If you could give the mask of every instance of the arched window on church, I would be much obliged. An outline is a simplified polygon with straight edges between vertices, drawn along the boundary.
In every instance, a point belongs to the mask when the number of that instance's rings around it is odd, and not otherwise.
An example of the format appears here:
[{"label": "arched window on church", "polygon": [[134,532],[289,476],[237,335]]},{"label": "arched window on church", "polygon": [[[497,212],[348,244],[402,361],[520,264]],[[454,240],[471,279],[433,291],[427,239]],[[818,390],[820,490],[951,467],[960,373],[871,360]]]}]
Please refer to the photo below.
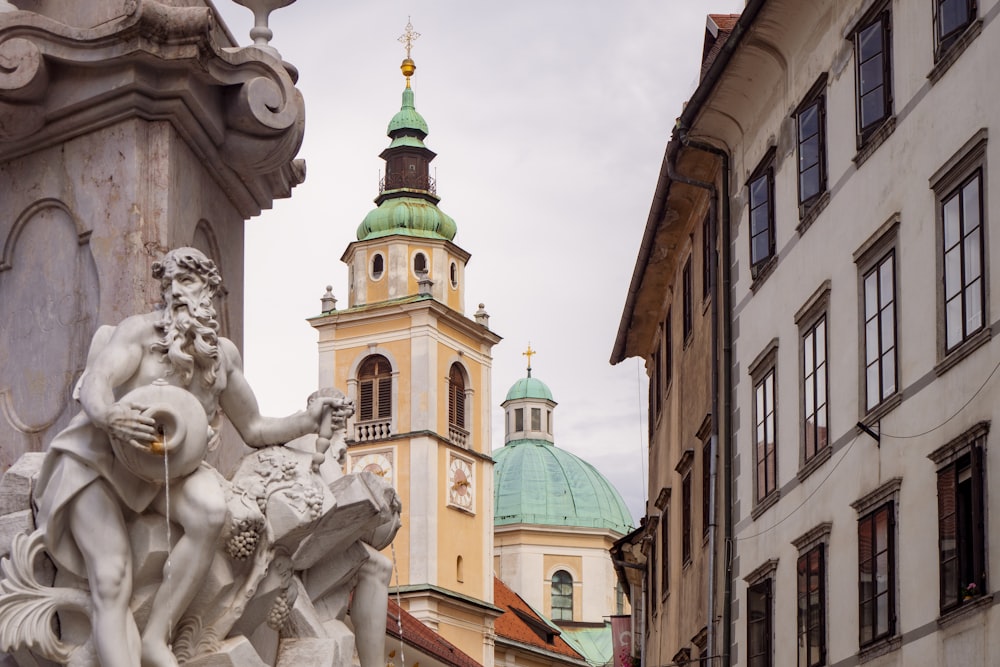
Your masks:
[{"label": "arched window on church", "polygon": [[387,359],[380,355],[372,355],[363,362],[358,371],[359,399],[358,420],[363,422],[377,420],[390,419],[392,414],[392,382],[391,367]]},{"label": "arched window on church", "polygon": [[551,584],[551,618],[555,621],[573,621],[573,580],[571,575],[564,570],[559,570],[552,575]]},{"label": "arched window on church", "polygon": [[448,415],[449,425],[464,429],[466,428],[466,414],[465,410],[466,390],[464,373],[461,367],[458,363],[453,363],[450,369],[449,376],[449,404]]}]

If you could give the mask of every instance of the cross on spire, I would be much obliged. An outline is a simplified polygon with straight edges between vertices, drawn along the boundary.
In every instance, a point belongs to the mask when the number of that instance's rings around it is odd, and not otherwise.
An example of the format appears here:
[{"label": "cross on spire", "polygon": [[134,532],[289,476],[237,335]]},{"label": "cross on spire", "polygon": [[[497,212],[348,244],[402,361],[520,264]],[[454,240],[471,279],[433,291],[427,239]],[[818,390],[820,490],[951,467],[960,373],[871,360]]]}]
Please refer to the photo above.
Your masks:
[{"label": "cross on spire", "polygon": [[538,353],[530,347],[531,345],[529,341],[528,347],[526,351],[521,354],[527,357],[528,361],[527,369],[528,377],[531,377],[531,357]]},{"label": "cross on spire", "polygon": [[408,18],[408,22],[402,35],[397,40],[405,45],[407,59],[411,59],[411,49],[414,41],[415,41],[421,36],[420,33],[414,31],[409,15]]}]

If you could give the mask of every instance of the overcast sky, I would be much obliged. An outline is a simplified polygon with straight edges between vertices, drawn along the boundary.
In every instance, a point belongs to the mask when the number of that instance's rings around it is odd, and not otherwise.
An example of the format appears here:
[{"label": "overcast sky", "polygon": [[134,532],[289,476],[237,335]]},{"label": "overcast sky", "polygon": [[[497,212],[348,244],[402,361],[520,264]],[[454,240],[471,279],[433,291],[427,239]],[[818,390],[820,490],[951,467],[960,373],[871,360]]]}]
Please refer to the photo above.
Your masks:
[{"label": "overcast sky", "polygon": [[[430,126],[425,144],[434,151],[440,207],[458,223],[457,244],[472,254],[466,273],[466,316],[484,302],[492,329],[504,338],[493,354],[493,448],[503,446],[502,400],[510,386],[525,373],[527,345],[536,350],[532,374],[549,385],[556,401],[555,444],[591,462],[616,485],[636,519],[642,515],[645,496],[646,382],[641,360],[631,359],[612,368],[609,361],[663,153],[673,123],[696,86],[707,13],[740,12],[743,0],[508,0],[499,3],[462,0],[326,0],[318,3],[302,0],[272,14],[273,44],[298,69],[306,106],[306,138],[298,156],[307,160],[307,181],[247,225],[246,248],[245,361],[247,374],[266,415],[297,411],[317,384],[316,331],[304,320],[317,314],[327,284],[346,307],[348,274],[340,258],[377,195],[387,123],[399,107],[404,80],[398,69],[405,50],[398,40],[409,18],[420,37],[413,46],[415,106]],[[228,0],[214,0],[239,43],[249,44],[250,11]]]}]

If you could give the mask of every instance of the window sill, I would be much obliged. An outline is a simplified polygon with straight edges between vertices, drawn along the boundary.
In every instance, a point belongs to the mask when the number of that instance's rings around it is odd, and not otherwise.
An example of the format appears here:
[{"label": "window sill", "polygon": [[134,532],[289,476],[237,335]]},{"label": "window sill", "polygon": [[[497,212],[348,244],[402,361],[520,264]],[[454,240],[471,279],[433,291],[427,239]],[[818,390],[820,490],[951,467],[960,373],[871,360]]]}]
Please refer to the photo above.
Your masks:
[{"label": "window sill", "polygon": [[802,464],[797,474],[797,478],[799,482],[803,481],[830,459],[832,455],[832,447],[828,444],[815,453],[812,458]]},{"label": "window sill", "polygon": [[800,205],[800,222],[796,229],[797,233],[801,236],[808,229],[830,202],[830,194],[828,190],[821,194],[807,205]]},{"label": "window sill", "polygon": [[992,337],[992,330],[989,326],[985,326],[980,331],[970,336],[949,353],[934,367],[934,371],[937,376],[942,375],[963,360],[977,349],[988,342]]},{"label": "window sill", "polygon": [[898,635],[883,639],[877,640],[863,648],[857,655],[858,664],[863,664],[869,662],[899,649],[902,644],[902,637]]},{"label": "window sill", "polygon": [[752,269],[752,273],[753,279],[750,288],[752,292],[756,293],[760,287],[773,271],[777,263],[777,255],[772,255],[770,258],[757,265],[756,269]]},{"label": "window sill", "polygon": [[871,409],[866,413],[861,421],[868,426],[872,426],[894,409],[902,403],[902,394],[898,391],[886,399],[881,403]]},{"label": "window sill", "polygon": [[945,628],[955,624],[968,616],[982,612],[993,604],[994,598],[993,594],[985,594],[973,600],[968,601],[942,614],[937,621],[939,628]]},{"label": "window sill", "polygon": [[758,503],[756,505],[751,511],[751,519],[756,520],[770,508],[777,503],[780,498],[780,489],[776,489]]},{"label": "window sill", "polygon": [[894,131],[896,124],[896,119],[894,115],[886,119],[881,126],[865,139],[863,140],[858,152],[853,159],[856,168],[860,168],[864,163],[887,139]]},{"label": "window sill", "polygon": [[940,54],[934,66],[927,76],[928,80],[933,84],[940,80],[943,76],[982,31],[983,23],[981,18],[972,22],[961,35]]}]

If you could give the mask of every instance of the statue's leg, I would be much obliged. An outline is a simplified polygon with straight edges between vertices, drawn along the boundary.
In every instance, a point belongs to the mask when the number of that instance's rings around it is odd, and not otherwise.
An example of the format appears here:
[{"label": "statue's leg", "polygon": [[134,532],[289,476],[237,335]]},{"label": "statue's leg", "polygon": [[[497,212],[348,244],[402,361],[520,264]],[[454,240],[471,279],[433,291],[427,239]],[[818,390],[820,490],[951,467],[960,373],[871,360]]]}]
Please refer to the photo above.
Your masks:
[{"label": "statue's leg", "polygon": [[[172,482],[170,488],[170,519],[182,526],[183,534],[169,554],[169,563],[164,566],[164,578],[154,598],[142,638],[142,655],[144,667],[177,667],[177,662],[169,647],[170,637],[174,626],[186,610],[201,585],[215,554],[218,539],[226,517],[225,497],[213,472],[200,467],[188,477]],[[153,503],[157,511],[166,514],[166,497],[162,493]]]},{"label": "statue's leg", "polygon": [[350,615],[354,629],[356,646],[361,667],[385,667],[385,621],[387,609],[388,589],[392,572],[392,563],[387,557],[365,545],[369,553],[369,558],[361,568],[358,580],[351,603]]},{"label": "statue's leg", "polygon": [[68,508],[70,531],[86,563],[88,579],[94,607],[91,622],[93,643],[102,667],[136,667],[140,664],[139,635],[129,604],[132,592],[132,574],[131,549],[119,501],[103,482],[97,481],[82,489]]}]

